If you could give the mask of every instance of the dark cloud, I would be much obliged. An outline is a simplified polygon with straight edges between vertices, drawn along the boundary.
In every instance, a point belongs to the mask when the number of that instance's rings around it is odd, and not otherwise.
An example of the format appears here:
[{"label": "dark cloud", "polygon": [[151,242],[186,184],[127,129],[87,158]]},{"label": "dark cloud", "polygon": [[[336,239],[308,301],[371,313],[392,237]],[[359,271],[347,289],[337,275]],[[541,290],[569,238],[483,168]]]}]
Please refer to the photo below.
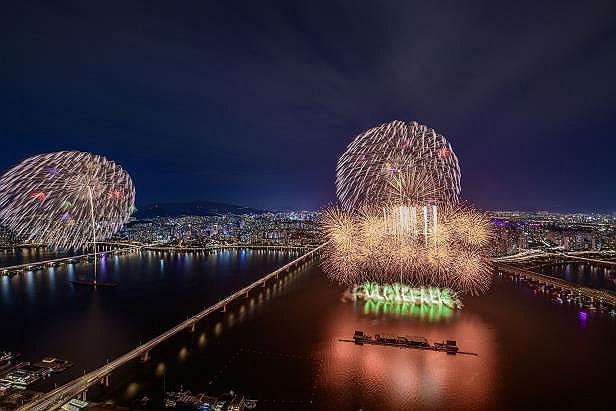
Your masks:
[{"label": "dark cloud", "polygon": [[101,153],[123,164],[135,178],[139,202],[206,199],[273,208],[299,207],[314,208],[333,199],[335,161],[352,137],[365,129],[393,119],[416,120],[435,128],[449,138],[461,158],[464,196],[481,207],[580,210],[616,210],[616,195],[610,186],[616,175],[612,160],[616,145],[610,134],[614,131],[616,18],[614,2],[389,2],[385,1],[269,2],[210,1],[178,4],[166,2],[16,2],[7,6],[0,20],[3,57],[0,69],[0,96],[2,147],[0,162],[6,167],[35,152],[73,148]]}]

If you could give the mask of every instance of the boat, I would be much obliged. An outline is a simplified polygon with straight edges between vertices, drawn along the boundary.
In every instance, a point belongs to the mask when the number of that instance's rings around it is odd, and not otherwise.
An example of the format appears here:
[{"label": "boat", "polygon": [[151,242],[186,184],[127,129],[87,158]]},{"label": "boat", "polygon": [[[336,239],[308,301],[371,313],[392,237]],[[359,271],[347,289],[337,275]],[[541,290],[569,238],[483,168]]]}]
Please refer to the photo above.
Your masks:
[{"label": "boat", "polygon": [[408,341],[408,345],[413,347],[424,348],[428,348],[431,346],[430,345],[426,338],[422,337],[413,336],[409,336],[405,338]]},{"label": "boat", "polygon": [[[408,348],[446,352],[448,354],[455,354],[460,353],[456,340],[446,340],[442,342],[437,342],[430,344],[426,338],[415,336],[401,336],[395,337],[384,335],[375,334],[374,338],[366,334],[360,330],[355,330],[352,340],[340,339],[342,341],[353,342],[358,345],[362,345],[367,344],[376,345],[393,346],[403,348]],[[477,354],[465,352],[463,353],[466,354],[476,355]]]},{"label": "boat", "polygon": [[439,351],[444,351],[449,354],[455,354],[460,350],[457,346],[457,342],[454,340],[446,340],[445,342],[437,343],[435,341],[434,345],[435,349]]},{"label": "boat", "polygon": [[7,363],[18,357],[21,354],[12,352],[2,351],[4,352],[0,352],[0,365],[2,365]]}]

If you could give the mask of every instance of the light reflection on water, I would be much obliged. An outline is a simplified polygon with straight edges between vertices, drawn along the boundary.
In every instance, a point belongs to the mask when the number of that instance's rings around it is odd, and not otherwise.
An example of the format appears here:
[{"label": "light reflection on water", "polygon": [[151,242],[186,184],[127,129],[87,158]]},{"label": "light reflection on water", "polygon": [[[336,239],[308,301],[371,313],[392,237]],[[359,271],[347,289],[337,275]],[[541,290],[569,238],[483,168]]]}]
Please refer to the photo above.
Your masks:
[{"label": "light reflection on water", "polygon": [[1,278],[1,282],[2,286],[0,287],[2,294],[2,301],[3,305],[9,306],[11,303],[11,295],[10,278],[7,276],[2,276]]},{"label": "light reflection on water", "polygon": [[401,303],[395,303],[369,300],[367,301],[355,301],[355,307],[363,312],[364,315],[380,316],[409,317],[417,318],[431,322],[435,322],[447,319],[453,316],[455,311],[445,305],[413,304]]},{"label": "light reflection on water", "polygon": [[50,298],[54,298],[56,294],[56,276],[57,276],[55,267],[50,267],[48,270],[48,279]]},{"label": "light reflection on water", "polygon": [[[107,358],[113,358],[154,336],[210,304],[279,267],[281,263],[297,257],[297,251],[274,251],[262,254],[242,253],[240,264],[240,253],[235,250],[227,250],[217,253],[159,254],[155,252],[108,257],[98,261],[97,271],[101,280],[119,282],[118,288],[95,288],[76,286],[70,282],[79,278],[92,276],[93,265],[83,262],[47,267],[0,278],[0,322],[3,327],[0,340],[0,350],[20,351],[25,361],[36,361],[49,355],[69,360],[75,363],[74,367],[53,378],[48,384],[61,383],[82,374],[83,369],[91,369],[104,363]],[[242,320],[237,316],[229,321],[236,325]],[[16,263],[23,263],[18,257]]]},{"label": "light reflection on water", "polygon": [[[581,318],[574,307],[556,305],[504,280],[496,281],[492,291],[485,296],[465,298],[465,309],[450,315],[397,315],[395,310],[386,313],[383,309],[365,312],[363,303],[351,302],[344,298],[344,290],[331,284],[314,265],[307,274],[276,286],[271,286],[247,300],[248,312],[253,305],[260,308],[238,324],[244,305],[239,304],[209,325],[201,325],[212,337],[212,343],[202,350],[198,332],[192,340],[183,339],[159,355],[170,361],[187,342],[192,350],[190,360],[184,365],[172,365],[168,371],[168,390],[182,385],[194,392],[219,393],[231,388],[261,400],[259,408],[279,410],[342,410],[373,409],[387,410],[478,409],[519,409],[556,403],[562,408],[571,405],[579,405],[585,401],[573,393],[579,388],[578,379],[592,378],[594,384],[585,386],[585,391],[595,399],[611,384],[609,376],[615,361],[605,355],[608,349],[596,350],[597,343],[616,336],[612,325],[603,318],[587,317],[585,327],[579,328]],[[379,346],[360,346],[338,340],[351,338],[355,330],[362,330],[371,335],[423,336],[433,343],[454,338],[462,351],[475,352],[477,356]],[[153,369],[139,381],[143,389],[142,395],[157,399],[156,385]],[[593,370],[579,366],[594,363]]]},{"label": "light reflection on water", "polygon": [[[560,406],[579,405],[586,398],[598,398],[611,387],[610,374],[616,365],[605,342],[615,339],[614,324],[566,305],[556,305],[514,284],[499,280],[487,295],[465,299],[465,310],[451,313],[441,310],[394,307],[341,301],[342,291],[325,279],[318,266],[307,266],[302,277],[293,273],[278,283],[256,290],[246,299],[198,325],[195,333],[184,332],[153,352],[152,363],[128,365],[124,380],[115,373],[110,390],[102,393],[101,400],[112,398],[128,406],[143,395],[160,400],[161,374],[167,376],[167,388],[176,389],[180,384],[196,392],[235,390],[262,399],[282,399],[290,402],[270,408],[263,402],[262,409],[290,409],[287,404],[298,404],[298,409],[501,409],[505,403],[512,410],[554,401]],[[54,354],[76,362],[76,366],[53,381],[76,376],[137,344],[204,305],[245,284],[252,277],[280,264],[277,258],[253,265],[267,254],[253,253],[248,259],[252,268],[241,269],[240,257],[226,250],[216,254],[175,256],[156,253],[122,257],[106,264],[106,274],[121,283],[116,289],[75,288],[66,280],[91,272],[87,265],[65,266],[37,271],[30,276],[3,277],[0,283],[2,300],[3,343],[18,345],[30,359]],[[433,342],[456,338],[461,350],[479,353],[478,357],[378,346],[359,346],[337,340],[351,337],[356,328],[370,334],[419,335]],[[584,396],[575,395],[581,381],[593,381],[583,385]],[[33,286],[36,299],[28,300]],[[191,264],[176,265],[180,259]],[[160,274],[162,258],[165,275]],[[55,291],[51,292],[52,275]]]},{"label": "light reflection on water", "polygon": [[57,249],[43,247],[33,248],[25,247],[27,248],[5,249],[0,251],[0,267],[29,263],[62,257],[68,255],[66,250],[55,250]]},{"label": "light reflection on water", "polygon": [[[495,395],[494,378],[499,372],[494,350],[494,333],[480,317],[472,313],[454,312],[447,307],[416,306],[406,311],[394,306],[375,302],[349,303],[342,302],[328,319],[328,340],[335,341],[341,337],[350,338],[354,330],[361,330],[370,335],[415,336],[425,337],[431,342],[440,342],[446,339],[455,339],[463,351],[480,353],[480,356],[460,355],[454,356],[439,352],[381,346],[358,346],[353,343],[339,342],[330,344],[323,355],[327,356],[319,385],[337,393],[336,404],[365,404],[366,408],[381,403],[388,409],[437,409],[451,407],[458,409],[476,408],[480,404],[489,409]],[[371,308],[366,311],[368,303]]]},{"label": "light reflection on water", "polygon": [[34,272],[32,271],[28,271],[25,273],[26,287],[26,294],[28,298],[28,299],[31,303],[35,301],[35,297],[34,276]]},{"label": "light reflection on water", "polygon": [[600,267],[583,263],[567,263],[565,264],[557,264],[540,267],[538,269],[541,273],[560,278],[570,282],[588,286],[616,291],[616,270],[610,268]]}]

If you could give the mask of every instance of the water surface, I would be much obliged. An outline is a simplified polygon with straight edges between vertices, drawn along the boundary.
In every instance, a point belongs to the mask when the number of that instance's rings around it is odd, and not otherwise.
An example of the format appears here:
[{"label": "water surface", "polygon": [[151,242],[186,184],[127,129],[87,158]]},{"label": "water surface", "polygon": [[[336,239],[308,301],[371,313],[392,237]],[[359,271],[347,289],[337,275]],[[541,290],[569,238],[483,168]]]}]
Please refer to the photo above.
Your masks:
[{"label": "water surface", "polygon": [[[510,282],[506,277],[496,278],[490,291],[479,297],[465,297],[463,312],[401,310],[344,300],[345,289],[330,283],[317,264],[310,262],[275,284],[262,289],[200,323],[195,333],[183,332],[152,351],[152,359],[144,364],[134,362],[111,375],[111,387],[91,389],[88,398],[136,408],[141,397],[149,396],[148,410],[161,408],[163,389],[188,388],[195,392],[221,393],[233,389],[259,400],[259,410],[345,410],[524,409],[528,408],[597,409],[611,399],[616,360],[611,342],[616,340],[616,320],[604,314],[585,312],[572,305],[558,305],[520,283]],[[101,278],[121,283],[116,289],[92,289],[73,286],[67,281],[92,269],[86,264],[46,269],[0,279],[0,319],[4,325],[0,341],[2,348],[22,351],[29,360],[51,354],[76,362],[75,368],[37,387],[47,390],[53,382],[60,383],[117,356],[213,302],[295,257],[298,253],[242,250],[202,254],[165,254],[153,252],[109,258],[101,262]],[[417,335],[436,341],[455,339],[462,350],[479,354],[468,356],[375,346],[359,346],[338,340],[351,337],[356,328],[370,334]]]}]

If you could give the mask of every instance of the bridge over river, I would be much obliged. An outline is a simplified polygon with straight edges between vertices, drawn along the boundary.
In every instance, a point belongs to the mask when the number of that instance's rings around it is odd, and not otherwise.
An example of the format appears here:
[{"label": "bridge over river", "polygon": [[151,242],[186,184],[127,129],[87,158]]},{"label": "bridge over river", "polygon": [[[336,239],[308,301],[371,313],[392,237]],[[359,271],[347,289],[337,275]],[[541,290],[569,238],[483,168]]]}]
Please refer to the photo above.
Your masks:
[{"label": "bridge over river", "polygon": [[535,249],[531,250],[526,250],[517,254],[493,258],[492,262],[503,263],[522,263],[541,259],[545,260],[558,261],[585,262],[610,268],[616,267],[616,251],[612,250],[596,251],[574,251],[568,252],[552,250],[546,250]]},{"label": "bridge over river", "polygon": [[105,255],[120,255],[138,251],[144,246],[127,243],[98,243],[101,245],[122,246],[122,248],[118,248],[111,250],[100,251],[78,255],[61,257],[42,261],[36,261],[10,266],[0,267],[0,274],[8,274],[15,273],[37,269],[43,267],[52,267],[58,265],[71,263],[81,261],[86,261],[90,258],[99,258]]},{"label": "bridge over river", "polygon": [[560,290],[569,292],[575,295],[586,297],[593,301],[611,305],[612,307],[616,307],[616,294],[600,289],[596,289],[579,285],[568,281],[532,271],[528,269],[507,264],[500,262],[493,262],[494,266],[497,271],[506,272],[528,280],[553,287]]},{"label": "bridge over river", "polygon": [[[276,245],[229,245],[198,247],[166,246],[161,246],[142,244],[107,242],[100,242],[98,245],[114,247],[122,247],[109,250],[105,250],[96,252],[96,258],[100,258],[106,255],[121,255],[141,251],[180,252],[210,252],[218,250],[237,249],[266,250],[281,250],[306,251],[315,247],[315,245],[308,246]],[[78,255],[60,257],[41,261],[36,261],[10,266],[0,267],[0,274],[8,275],[37,269],[82,261],[87,261],[95,256],[94,252]]]},{"label": "bridge over river", "polygon": [[318,255],[324,244],[309,251],[296,259],[221,300],[154,338],[104,365],[41,396],[29,403],[19,408],[19,410],[54,410],[59,408],[65,403],[76,397],[80,396],[84,399],[89,388],[97,384],[108,384],[110,374],[115,370],[131,361],[138,359],[145,361],[149,359],[151,350],[168,339],[185,330],[194,330],[198,322],[213,313],[226,310],[226,306],[236,300],[248,297],[251,291],[265,286],[268,281],[278,279],[279,276]]}]

